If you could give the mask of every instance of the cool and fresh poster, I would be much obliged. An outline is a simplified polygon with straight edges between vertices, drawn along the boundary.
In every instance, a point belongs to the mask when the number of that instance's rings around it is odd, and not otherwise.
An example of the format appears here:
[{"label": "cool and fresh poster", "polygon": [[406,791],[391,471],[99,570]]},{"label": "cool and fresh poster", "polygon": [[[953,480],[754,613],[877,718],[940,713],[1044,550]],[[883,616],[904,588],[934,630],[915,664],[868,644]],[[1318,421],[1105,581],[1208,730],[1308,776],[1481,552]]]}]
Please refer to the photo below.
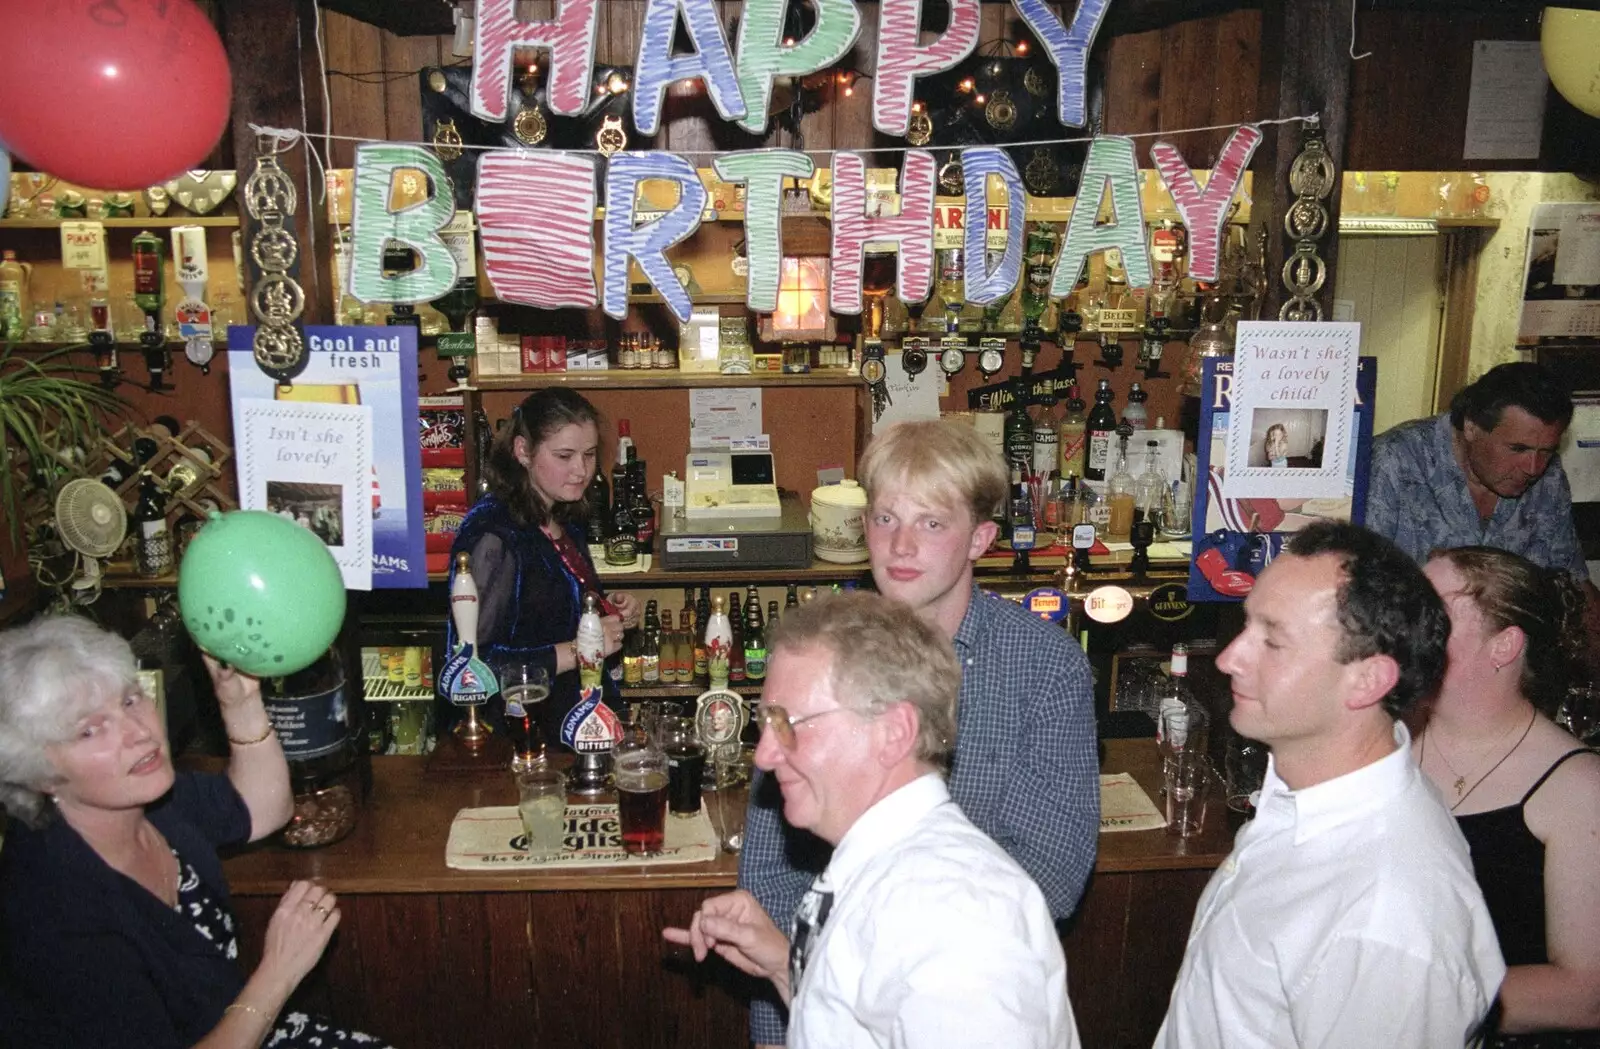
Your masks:
[{"label": "cool and fresh poster", "polygon": [[[1323,400],[1318,408],[1284,407],[1267,399],[1245,412],[1233,397],[1235,360],[1227,358],[1207,359],[1204,366],[1193,514],[1193,553],[1188,589],[1189,601],[1243,601],[1259,574],[1295,532],[1320,518],[1363,522],[1371,454],[1377,359],[1365,356],[1356,362],[1353,405],[1334,406]],[[1245,469],[1256,479],[1244,497],[1234,493],[1226,481],[1231,462],[1230,449],[1246,463]],[[1350,435],[1346,452],[1333,451],[1330,430]],[[1262,475],[1271,473],[1283,478],[1258,488]],[[1337,472],[1337,488],[1328,490],[1327,471]]]},{"label": "cool and fresh poster", "polygon": [[[370,565],[370,588],[409,588],[426,586],[420,454],[418,442],[417,332],[413,327],[305,327],[308,365],[289,387],[282,387],[257,367],[251,350],[254,327],[229,328],[229,369],[241,507],[282,513],[318,534],[334,553],[351,588],[366,589],[351,558],[363,556]],[[277,426],[270,421],[292,415],[305,426]]]}]

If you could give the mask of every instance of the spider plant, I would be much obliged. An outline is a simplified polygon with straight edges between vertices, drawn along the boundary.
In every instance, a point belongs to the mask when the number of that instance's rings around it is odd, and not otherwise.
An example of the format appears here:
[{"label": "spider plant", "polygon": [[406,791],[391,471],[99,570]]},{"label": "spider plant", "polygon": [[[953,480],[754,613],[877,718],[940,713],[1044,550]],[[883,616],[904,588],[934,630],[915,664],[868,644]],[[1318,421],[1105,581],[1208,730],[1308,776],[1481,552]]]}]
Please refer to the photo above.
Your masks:
[{"label": "spider plant", "polygon": [[12,546],[18,543],[22,533],[24,501],[31,488],[47,490],[62,473],[69,473],[74,448],[86,455],[103,430],[102,415],[124,413],[129,406],[121,397],[93,381],[97,371],[74,363],[73,354],[88,349],[84,346],[65,346],[40,353],[20,351],[14,342],[0,351],[0,514],[8,523]]}]

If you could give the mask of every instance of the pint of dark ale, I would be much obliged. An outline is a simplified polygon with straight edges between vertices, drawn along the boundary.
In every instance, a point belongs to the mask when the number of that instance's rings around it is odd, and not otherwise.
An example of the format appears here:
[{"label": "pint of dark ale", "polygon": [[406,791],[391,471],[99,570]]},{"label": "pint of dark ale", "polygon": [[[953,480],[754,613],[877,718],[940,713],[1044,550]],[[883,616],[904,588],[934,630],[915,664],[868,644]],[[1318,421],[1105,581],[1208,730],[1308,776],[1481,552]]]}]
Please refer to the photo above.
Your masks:
[{"label": "pint of dark ale", "polygon": [[615,774],[618,798],[619,818],[624,850],[630,855],[649,856],[659,854],[663,849],[668,787],[668,778],[665,772],[657,770],[637,771],[617,767]]}]

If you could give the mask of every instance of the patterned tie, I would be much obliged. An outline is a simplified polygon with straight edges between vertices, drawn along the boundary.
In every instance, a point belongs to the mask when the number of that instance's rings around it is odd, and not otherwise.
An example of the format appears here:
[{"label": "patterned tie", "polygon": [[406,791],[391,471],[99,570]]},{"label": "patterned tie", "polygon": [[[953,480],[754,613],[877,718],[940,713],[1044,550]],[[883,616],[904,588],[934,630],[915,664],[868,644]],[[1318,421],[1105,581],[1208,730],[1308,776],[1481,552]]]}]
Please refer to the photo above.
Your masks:
[{"label": "patterned tie", "polygon": [[802,975],[814,949],[815,942],[830,913],[834,898],[832,890],[823,886],[824,873],[815,880],[802,899],[796,910],[791,939],[790,962],[790,995],[797,993]]}]

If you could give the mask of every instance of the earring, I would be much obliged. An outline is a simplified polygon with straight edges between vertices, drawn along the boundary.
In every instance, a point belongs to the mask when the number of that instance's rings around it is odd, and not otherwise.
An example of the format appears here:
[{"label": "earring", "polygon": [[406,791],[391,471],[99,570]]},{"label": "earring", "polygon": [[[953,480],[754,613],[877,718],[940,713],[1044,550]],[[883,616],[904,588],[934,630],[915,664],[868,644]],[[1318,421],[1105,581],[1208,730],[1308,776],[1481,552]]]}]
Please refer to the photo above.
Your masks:
[{"label": "earring", "polygon": [[1501,670],[1503,668],[1503,664],[1494,664],[1494,672],[1498,674]]}]

